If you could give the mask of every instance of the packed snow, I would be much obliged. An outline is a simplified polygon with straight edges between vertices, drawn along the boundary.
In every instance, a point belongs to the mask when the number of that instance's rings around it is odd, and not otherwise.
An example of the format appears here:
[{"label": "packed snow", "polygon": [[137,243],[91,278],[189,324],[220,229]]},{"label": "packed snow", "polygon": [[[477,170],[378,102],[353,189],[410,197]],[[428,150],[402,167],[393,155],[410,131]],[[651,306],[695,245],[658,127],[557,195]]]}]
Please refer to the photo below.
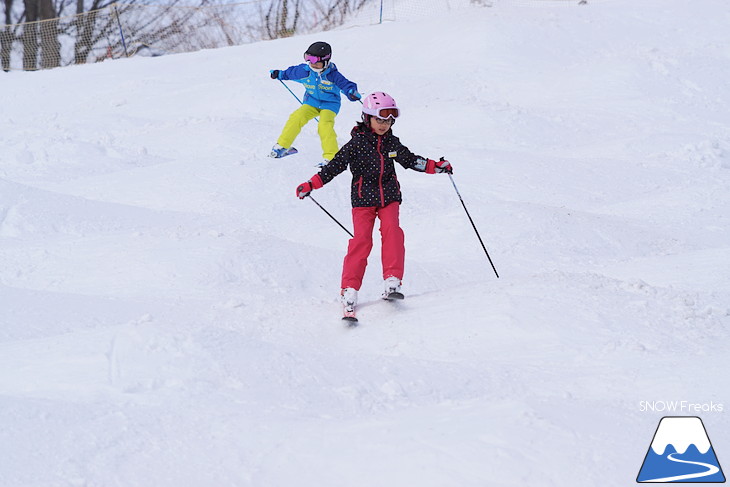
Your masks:
[{"label": "packed snow", "polygon": [[[0,74],[4,93],[0,128],[0,485],[13,487],[362,486],[612,486],[633,484],[661,416],[701,416],[720,463],[730,463],[727,356],[730,312],[730,9],[718,0],[613,0],[587,3],[495,0],[492,6],[466,6],[438,14],[190,54],[121,60],[41,72]],[[311,201],[295,198],[295,187],[315,174],[322,156],[314,122],[306,127],[295,144],[300,153],[277,161],[266,156],[297,101],[268,72],[301,62],[302,51],[316,39],[332,43],[336,66],[366,94],[380,89],[394,96],[403,110],[393,131],[415,154],[451,160],[456,184],[501,277],[496,277],[447,175],[398,170],[404,197],[401,213],[407,248],[402,303],[383,302],[378,235],[360,296],[359,327],[347,328],[340,319],[339,278],[349,236]],[[351,229],[348,173],[312,194],[335,218]],[[345,99],[335,127],[344,145],[361,106]],[[681,400],[695,407],[672,411],[644,405]]]}]

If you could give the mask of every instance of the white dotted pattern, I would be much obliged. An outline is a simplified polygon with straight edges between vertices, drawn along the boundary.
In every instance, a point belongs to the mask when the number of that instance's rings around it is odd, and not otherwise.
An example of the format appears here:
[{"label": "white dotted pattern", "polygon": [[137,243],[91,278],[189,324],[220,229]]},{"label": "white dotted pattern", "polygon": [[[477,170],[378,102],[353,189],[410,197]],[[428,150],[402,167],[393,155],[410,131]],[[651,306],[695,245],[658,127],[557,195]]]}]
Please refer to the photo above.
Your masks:
[{"label": "white dotted pattern", "polygon": [[405,168],[425,172],[425,158],[414,154],[390,131],[379,137],[361,122],[351,131],[352,139],[340,149],[330,163],[323,167],[319,174],[324,184],[326,184],[349,167],[352,174],[351,197],[353,207],[383,207],[393,202],[401,202],[401,192],[395,169],[394,162],[397,162]]}]

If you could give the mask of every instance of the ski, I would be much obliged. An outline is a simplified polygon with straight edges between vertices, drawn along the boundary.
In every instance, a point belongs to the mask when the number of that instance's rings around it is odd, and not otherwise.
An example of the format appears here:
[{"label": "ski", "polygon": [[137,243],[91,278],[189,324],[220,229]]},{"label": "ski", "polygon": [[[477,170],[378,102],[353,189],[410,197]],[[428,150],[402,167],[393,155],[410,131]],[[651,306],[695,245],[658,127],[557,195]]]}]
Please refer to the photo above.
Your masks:
[{"label": "ski", "polygon": [[384,293],[382,297],[382,298],[389,301],[396,300],[402,300],[404,299],[404,295],[400,292],[396,291],[392,291],[394,292]]},{"label": "ski", "polygon": [[290,148],[280,153],[278,153],[272,149],[272,151],[269,156],[269,157],[276,158],[281,158],[298,153],[297,149],[293,147]]},{"label": "ski", "polygon": [[343,310],[343,316],[342,320],[347,321],[349,326],[356,326],[358,322],[355,312],[354,306],[349,309],[346,305]]}]

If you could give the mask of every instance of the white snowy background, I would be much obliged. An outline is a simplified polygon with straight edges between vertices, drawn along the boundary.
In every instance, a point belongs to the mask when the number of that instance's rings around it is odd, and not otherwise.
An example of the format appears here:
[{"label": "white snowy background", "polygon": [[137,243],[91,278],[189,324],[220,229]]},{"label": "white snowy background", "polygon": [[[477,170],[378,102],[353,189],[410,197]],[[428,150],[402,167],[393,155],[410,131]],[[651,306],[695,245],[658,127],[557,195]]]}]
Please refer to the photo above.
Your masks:
[{"label": "white snowy background", "polygon": [[[659,420],[664,415],[701,415],[721,464],[730,464],[728,352],[730,297],[730,8],[718,0],[618,0],[595,2],[503,2],[488,7],[466,6],[431,16],[184,55],[130,59],[42,72],[2,74],[0,181],[0,485],[13,487],[120,486],[632,486]],[[321,155],[314,123],[296,141],[300,154],[278,161],[266,157],[296,101],[267,71],[299,63],[304,48],[318,39],[332,43],[337,67],[365,93],[383,89],[394,96],[404,111],[393,131],[416,153],[453,162],[454,179],[501,276],[496,279],[448,177],[398,170],[404,194],[401,216],[407,250],[403,303],[382,302],[378,237],[360,296],[360,327],[348,330],[340,319],[339,276],[348,236],[311,201],[296,199],[294,188],[314,174]],[[347,172],[312,196],[351,228]],[[641,400],[723,404],[726,411],[642,412]],[[343,144],[361,105],[345,101],[335,127]]]}]

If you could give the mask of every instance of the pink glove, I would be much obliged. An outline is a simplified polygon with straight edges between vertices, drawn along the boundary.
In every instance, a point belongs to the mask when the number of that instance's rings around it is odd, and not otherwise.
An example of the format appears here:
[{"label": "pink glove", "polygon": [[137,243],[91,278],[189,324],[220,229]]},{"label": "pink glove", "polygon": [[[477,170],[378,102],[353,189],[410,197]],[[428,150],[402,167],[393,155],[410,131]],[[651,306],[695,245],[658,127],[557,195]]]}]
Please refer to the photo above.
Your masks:
[{"label": "pink glove", "polygon": [[310,194],[312,190],[323,188],[323,183],[318,173],[309,180],[305,182],[300,184],[296,189],[296,196],[303,200],[306,197]]},{"label": "pink glove", "polygon": [[448,160],[441,158],[438,162],[428,158],[425,172],[429,174],[440,173],[447,173],[452,174],[453,170]]}]

